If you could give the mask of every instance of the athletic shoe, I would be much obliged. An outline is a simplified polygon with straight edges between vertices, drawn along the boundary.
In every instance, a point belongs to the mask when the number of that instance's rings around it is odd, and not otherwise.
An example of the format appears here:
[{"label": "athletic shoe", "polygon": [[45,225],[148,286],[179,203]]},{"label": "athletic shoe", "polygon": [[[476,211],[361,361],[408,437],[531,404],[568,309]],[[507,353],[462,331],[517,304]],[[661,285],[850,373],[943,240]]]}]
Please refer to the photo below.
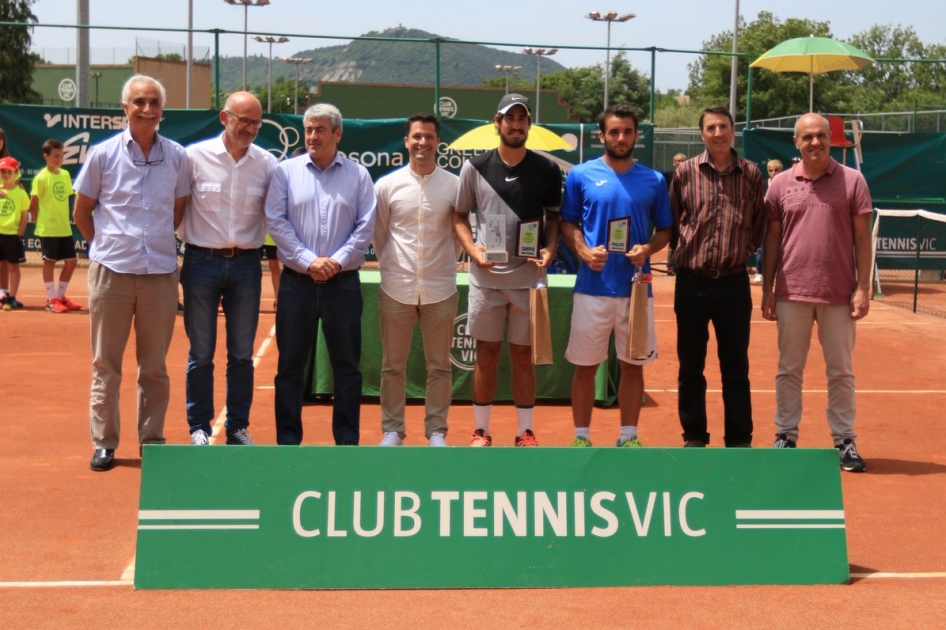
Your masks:
[{"label": "athletic shoe", "polygon": [[763,275],[758,273],[754,275],[753,280],[753,284],[762,284],[763,282]]},{"label": "athletic shoe", "polygon": [[382,440],[379,445],[382,446],[403,446],[403,441],[397,432],[386,432]]},{"label": "athletic shoe", "polygon": [[686,440],[683,447],[696,448],[705,448],[707,444],[702,441],[698,440]]},{"label": "athletic shoe", "polygon": [[444,434],[440,432],[433,432],[429,439],[429,445],[432,447],[446,447],[447,445]]},{"label": "athletic shoe", "polygon": [[181,314],[183,314],[184,310],[184,305],[179,301],[177,305],[177,312]]},{"label": "athletic shoe", "polygon": [[571,447],[576,447],[580,448],[587,447],[592,447],[591,441],[587,438],[583,436],[576,436],[573,440],[569,445]]},{"label": "athletic shoe", "polygon": [[788,438],[786,434],[778,433],[776,436],[776,440],[774,444],[773,443],[773,448],[796,448],[796,442]]},{"label": "athletic shoe", "polygon": [[527,429],[523,433],[522,435],[516,437],[515,444],[516,447],[537,447],[539,445],[534,434],[531,430]]},{"label": "athletic shoe", "polygon": [[2,305],[2,310],[7,311],[8,311],[12,310],[12,306],[9,304],[8,299],[9,299],[7,295],[4,295],[0,300],[0,305]]},{"label": "athletic shoe", "polygon": [[862,472],[866,471],[866,463],[857,452],[855,443],[852,439],[848,438],[841,444],[835,446],[839,451],[840,464],[842,469],[849,472]]},{"label": "athletic shoe", "polygon": [[194,445],[204,446],[209,445],[209,437],[208,433],[200,429],[199,429],[191,433],[191,444]]},{"label": "athletic shoe", "polygon": [[247,446],[254,445],[254,443],[251,439],[246,428],[242,428],[231,432],[227,432],[226,445],[242,445]]},{"label": "athletic shoe", "polygon": [[54,313],[67,313],[70,309],[58,298],[54,298],[47,301],[46,307],[46,311]]},{"label": "athletic shoe", "polygon": [[491,436],[485,434],[484,429],[476,429],[472,435],[470,445],[472,447],[490,447],[492,444]]},{"label": "athletic shoe", "polygon": [[[24,305],[15,298],[15,296],[8,296],[7,301],[7,305],[9,305],[12,309],[16,310],[24,308]],[[8,311],[9,309],[4,308]]]},{"label": "athletic shoe", "polygon": [[58,298],[61,303],[70,311],[77,311],[82,309],[82,306],[68,298],[67,296],[63,295]]},{"label": "athletic shoe", "polygon": [[624,440],[618,439],[616,445],[617,447],[630,448],[641,448],[644,446],[640,440],[636,437],[627,439]]}]

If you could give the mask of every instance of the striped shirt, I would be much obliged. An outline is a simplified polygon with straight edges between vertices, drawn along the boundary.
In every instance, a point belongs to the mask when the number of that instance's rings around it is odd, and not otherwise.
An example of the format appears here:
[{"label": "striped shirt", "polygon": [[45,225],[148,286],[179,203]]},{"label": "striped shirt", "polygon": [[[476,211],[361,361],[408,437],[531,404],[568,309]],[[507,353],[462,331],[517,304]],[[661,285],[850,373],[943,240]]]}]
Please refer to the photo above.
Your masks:
[{"label": "striped shirt", "polygon": [[674,228],[671,244],[675,248],[673,260],[674,266],[691,269],[727,269],[744,264],[762,242],[764,227],[764,188],[761,173],[755,164],[739,157],[733,152],[733,165],[728,172],[718,172],[710,161],[708,152],[688,160],[677,168],[671,186],[671,203],[674,216]]}]

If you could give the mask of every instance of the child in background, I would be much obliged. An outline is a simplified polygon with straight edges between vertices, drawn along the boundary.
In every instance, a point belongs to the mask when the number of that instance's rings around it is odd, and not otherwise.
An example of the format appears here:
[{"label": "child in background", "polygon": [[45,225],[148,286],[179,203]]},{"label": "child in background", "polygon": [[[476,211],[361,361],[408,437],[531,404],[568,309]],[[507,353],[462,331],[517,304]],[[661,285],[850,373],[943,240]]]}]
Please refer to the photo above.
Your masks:
[{"label": "child in background", "polygon": [[24,306],[16,298],[21,276],[19,265],[26,261],[22,239],[27,225],[27,214],[29,207],[29,196],[18,184],[20,173],[19,161],[12,157],[0,158],[0,211],[0,258],[8,263],[9,271],[9,292],[0,302],[4,311],[20,309]]},{"label": "child in background", "polygon": [[[68,171],[61,168],[63,161],[63,144],[60,140],[50,139],[43,144],[43,155],[46,165],[32,181],[30,213],[36,225],[35,235],[40,237],[43,260],[43,277],[47,300],[46,311],[60,313],[82,309],[81,305],[68,298],[65,293],[77,264],[73,235],[69,214],[69,197],[74,194],[71,177]],[[57,285],[54,281],[55,263],[60,260],[65,263]]]},{"label": "child in background", "polygon": [[[9,268],[5,260],[0,260],[0,301],[8,296],[9,278]],[[6,134],[2,128],[0,128],[0,158],[7,157],[9,156],[9,150],[7,144]]]}]

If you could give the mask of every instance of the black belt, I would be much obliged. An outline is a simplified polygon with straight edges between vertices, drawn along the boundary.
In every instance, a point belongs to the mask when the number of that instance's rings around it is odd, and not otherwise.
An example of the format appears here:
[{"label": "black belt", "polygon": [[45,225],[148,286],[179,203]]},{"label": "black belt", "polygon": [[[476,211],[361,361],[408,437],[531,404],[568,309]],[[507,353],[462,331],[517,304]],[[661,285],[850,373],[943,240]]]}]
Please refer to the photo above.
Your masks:
[{"label": "black belt", "polygon": [[734,275],[747,273],[747,266],[743,264],[724,269],[694,269],[679,267],[674,268],[677,276],[696,276],[716,279]]},{"label": "black belt", "polygon": [[185,252],[189,249],[195,251],[204,253],[212,256],[230,258],[252,254],[259,254],[259,248],[250,249],[230,248],[214,249],[186,243],[185,246]]},{"label": "black belt", "polygon": [[322,284],[335,281],[340,279],[358,274],[358,269],[339,272],[327,280],[323,281],[316,281],[308,274],[299,272],[292,269],[287,266],[284,266],[282,273],[286,274],[310,281],[317,284]]}]

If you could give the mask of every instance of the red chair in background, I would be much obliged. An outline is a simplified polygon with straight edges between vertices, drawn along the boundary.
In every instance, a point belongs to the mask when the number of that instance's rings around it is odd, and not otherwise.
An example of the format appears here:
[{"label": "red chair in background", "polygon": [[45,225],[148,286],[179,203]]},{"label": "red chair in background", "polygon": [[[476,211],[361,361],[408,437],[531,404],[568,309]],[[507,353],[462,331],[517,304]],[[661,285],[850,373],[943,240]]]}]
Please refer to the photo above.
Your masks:
[{"label": "red chair in background", "polygon": [[853,152],[857,169],[861,171],[862,154],[860,145],[862,126],[861,120],[852,120],[852,135],[855,137],[853,141],[847,138],[844,125],[844,120],[839,116],[827,116],[830,131],[831,147],[842,149],[842,163],[846,163],[846,152],[848,148],[853,149]]}]

